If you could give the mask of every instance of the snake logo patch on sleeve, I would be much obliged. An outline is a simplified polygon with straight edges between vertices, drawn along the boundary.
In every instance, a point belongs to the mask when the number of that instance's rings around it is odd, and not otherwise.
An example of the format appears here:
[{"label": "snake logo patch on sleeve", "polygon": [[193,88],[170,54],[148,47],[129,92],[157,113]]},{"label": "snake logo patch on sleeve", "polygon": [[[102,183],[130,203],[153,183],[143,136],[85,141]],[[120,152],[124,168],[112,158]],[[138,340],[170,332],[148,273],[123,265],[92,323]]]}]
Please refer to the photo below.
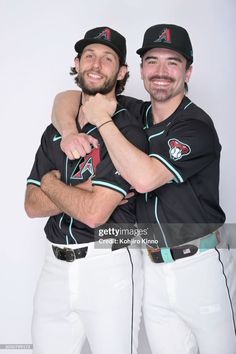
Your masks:
[{"label": "snake logo patch on sleeve", "polygon": [[190,154],[191,150],[191,148],[186,144],[178,140],[179,139],[171,138],[173,139],[169,139],[168,144],[170,149],[169,150],[170,158],[176,161],[181,159],[182,157],[187,155]]}]

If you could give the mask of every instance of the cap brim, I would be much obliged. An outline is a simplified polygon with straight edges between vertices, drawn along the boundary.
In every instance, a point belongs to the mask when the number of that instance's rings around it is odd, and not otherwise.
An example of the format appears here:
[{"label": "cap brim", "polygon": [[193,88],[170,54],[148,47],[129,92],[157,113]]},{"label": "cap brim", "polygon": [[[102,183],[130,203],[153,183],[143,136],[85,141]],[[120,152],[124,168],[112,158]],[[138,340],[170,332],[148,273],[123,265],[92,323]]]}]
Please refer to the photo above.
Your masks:
[{"label": "cap brim", "polygon": [[136,53],[141,56],[142,56],[148,51],[155,48],[164,48],[169,49],[175,51],[179,53],[184,57],[191,63],[193,62],[193,58],[189,56],[186,56],[186,54],[177,49],[175,49],[171,43],[170,47],[167,43],[160,43],[156,44],[152,45],[154,46],[143,47],[137,50]]},{"label": "cap brim", "polygon": [[115,46],[110,42],[101,38],[93,38],[89,39],[83,39],[77,42],[76,43],[74,47],[76,52],[79,54],[81,54],[84,48],[89,45],[95,43],[102,44],[107,46],[114,50],[118,56],[121,62],[121,64],[125,64],[125,62],[124,58],[122,58],[121,54],[117,47]]}]

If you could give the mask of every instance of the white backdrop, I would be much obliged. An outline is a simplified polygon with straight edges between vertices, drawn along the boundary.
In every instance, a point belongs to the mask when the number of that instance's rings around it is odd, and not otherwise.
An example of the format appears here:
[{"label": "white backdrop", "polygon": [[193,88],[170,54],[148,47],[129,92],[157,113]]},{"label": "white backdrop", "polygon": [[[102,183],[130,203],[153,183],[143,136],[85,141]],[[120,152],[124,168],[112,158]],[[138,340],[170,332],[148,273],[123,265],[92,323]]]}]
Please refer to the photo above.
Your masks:
[{"label": "white backdrop", "polygon": [[[75,55],[73,48],[75,42],[90,28],[105,25],[110,26],[126,35],[128,46],[128,61],[131,77],[127,85],[126,94],[146,99],[139,73],[139,58],[135,52],[141,45],[144,32],[149,26],[159,23],[174,23],[186,27],[192,40],[194,51],[194,68],[190,85],[189,96],[212,116],[223,146],[221,168],[221,203],[227,214],[227,221],[232,223],[236,221],[236,208],[235,183],[236,179],[235,160],[235,75],[235,22],[236,4],[234,0],[170,0],[165,2],[157,0],[135,1],[114,1],[102,0],[96,1],[62,0],[0,0],[0,74],[1,102],[0,106],[1,126],[0,142],[1,162],[1,215],[2,225],[0,235],[1,246],[0,257],[0,354],[16,354],[18,350],[3,349],[5,344],[31,344],[30,325],[32,310],[32,299],[37,280],[43,260],[44,250],[44,238],[43,227],[46,220],[31,220],[26,217],[23,207],[25,185],[42,132],[50,120],[50,115],[53,98],[58,91],[75,88],[73,80],[68,74]],[[149,353],[144,333],[142,328],[139,353]],[[21,354],[31,354],[31,350],[24,349]],[[87,345],[83,354],[90,353]]]}]

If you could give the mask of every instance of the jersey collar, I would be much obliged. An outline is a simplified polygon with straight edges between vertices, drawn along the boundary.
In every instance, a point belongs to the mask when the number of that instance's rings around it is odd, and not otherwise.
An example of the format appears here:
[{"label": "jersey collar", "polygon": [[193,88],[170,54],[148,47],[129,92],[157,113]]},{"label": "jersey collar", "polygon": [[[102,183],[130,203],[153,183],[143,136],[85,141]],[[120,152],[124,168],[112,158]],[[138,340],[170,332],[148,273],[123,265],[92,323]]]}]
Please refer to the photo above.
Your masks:
[{"label": "jersey collar", "polygon": [[186,96],[184,96],[181,102],[174,112],[168,117],[163,121],[159,123],[153,124],[153,116],[152,112],[151,105],[147,107],[146,112],[146,128],[149,128],[155,125],[156,126],[165,126],[171,123],[177,114],[185,109],[191,104],[191,100]]}]

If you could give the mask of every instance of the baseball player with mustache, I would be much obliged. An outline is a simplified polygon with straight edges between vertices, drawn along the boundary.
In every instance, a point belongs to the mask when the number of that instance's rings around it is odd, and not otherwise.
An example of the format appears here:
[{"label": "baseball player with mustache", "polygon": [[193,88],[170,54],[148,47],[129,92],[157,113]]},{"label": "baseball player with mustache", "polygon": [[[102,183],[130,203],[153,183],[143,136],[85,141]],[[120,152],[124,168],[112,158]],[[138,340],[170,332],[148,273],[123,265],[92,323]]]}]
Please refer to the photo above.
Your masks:
[{"label": "baseball player with mustache", "polygon": [[[192,45],[187,31],[182,27],[171,24],[159,24],[146,29],[142,46],[137,51],[141,58],[141,75],[145,88],[150,95],[151,102],[143,102],[123,96],[118,99],[143,123],[149,144],[149,155],[145,154],[134,146],[120,133],[111,119],[116,104],[98,95],[90,98],[83,108],[84,114],[91,123],[97,126],[104,124],[101,129],[101,134],[114,164],[121,175],[140,193],[137,204],[137,218],[139,222],[149,224],[151,230],[146,247],[143,251],[145,283],[143,309],[146,331],[153,354],[236,354],[236,331],[235,320],[236,298],[236,265],[230,252],[221,238],[219,228],[225,221],[225,215],[219,203],[219,169],[221,146],[212,119],[186,96],[188,82],[191,76],[193,59]],[[73,116],[78,104],[79,92],[68,92],[57,96],[54,109],[54,121],[59,130],[64,131],[64,151],[75,149],[79,155],[84,146],[72,127]]]}]

